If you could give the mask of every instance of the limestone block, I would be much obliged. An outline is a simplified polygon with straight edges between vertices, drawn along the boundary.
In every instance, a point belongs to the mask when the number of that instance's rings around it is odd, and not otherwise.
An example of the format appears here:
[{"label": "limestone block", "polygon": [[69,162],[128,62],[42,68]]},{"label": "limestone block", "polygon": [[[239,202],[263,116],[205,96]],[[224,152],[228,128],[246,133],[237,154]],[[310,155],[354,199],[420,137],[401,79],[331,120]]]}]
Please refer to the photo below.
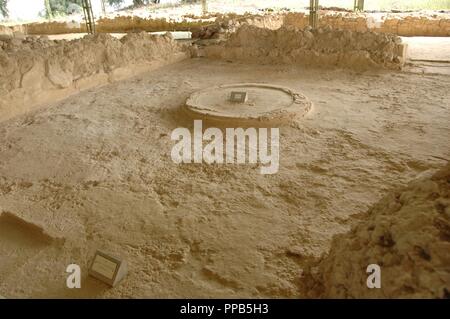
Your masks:
[{"label": "limestone block", "polygon": [[44,64],[42,61],[36,61],[31,69],[22,76],[21,84],[21,88],[23,88],[31,91],[38,91],[41,87],[41,83],[43,82],[43,78],[45,73],[45,69]]},{"label": "limestone block", "polygon": [[26,39],[26,35],[23,32],[19,31],[13,31],[13,37],[16,39],[24,40]]},{"label": "limestone block", "polygon": [[396,45],[395,52],[395,53],[400,61],[402,66],[403,65],[404,65],[408,57],[408,45],[405,43],[400,44]]},{"label": "limestone block", "polygon": [[70,86],[72,84],[73,80],[73,73],[68,70],[63,70],[60,63],[53,60],[48,60],[47,63],[47,76],[50,81],[58,88],[66,88]]},{"label": "limestone block", "polygon": [[13,37],[13,32],[11,28],[5,26],[1,26],[0,24],[0,40],[5,40],[12,39]]}]

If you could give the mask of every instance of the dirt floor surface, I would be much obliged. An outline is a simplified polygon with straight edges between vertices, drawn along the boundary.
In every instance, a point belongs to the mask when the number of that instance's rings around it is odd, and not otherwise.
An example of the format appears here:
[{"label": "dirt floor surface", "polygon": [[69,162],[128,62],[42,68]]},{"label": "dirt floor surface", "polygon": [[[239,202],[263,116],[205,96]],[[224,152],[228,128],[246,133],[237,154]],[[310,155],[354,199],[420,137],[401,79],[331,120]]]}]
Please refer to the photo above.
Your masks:
[{"label": "dirt floor surface", "polygon": [[[285,66],[241,64],[197,58],[177,63],[137,77],[72,96],[47,108],[0,123],[0,210],[6,213],[0,219],[0,253],[0,286],[0,295],[11,297],[302,297],[299,287],[303,264],[328,251],[332,236],[349,230],[354,223],[353,215],[364,211],[385,194],[424,172],[442,167],[450,156],[450,98],[448,94],[450,78],[446,75],[389,71],[359,73],[341,70],[318,70]],[[313,110],[296,125],[281,128],[280,171],[274,175],[260,175],[257,165],[224,165],[174,164],[171,160],[171,131],[178,127],[191,127],[193,122],[178,111],[192,92],[209,86],[237,82],[264,82],[289,87],[306,95],[314,104]],[[97,248],[124,257],[129,263],[129,274],[117,288],[111,289],[87,276],[88,264]],[[83,271],[83,289],[72,291],[65,288],[66,268],[69,263],[81,264]],[[11,214],[43,228],[17,241],[22,226]]]}]

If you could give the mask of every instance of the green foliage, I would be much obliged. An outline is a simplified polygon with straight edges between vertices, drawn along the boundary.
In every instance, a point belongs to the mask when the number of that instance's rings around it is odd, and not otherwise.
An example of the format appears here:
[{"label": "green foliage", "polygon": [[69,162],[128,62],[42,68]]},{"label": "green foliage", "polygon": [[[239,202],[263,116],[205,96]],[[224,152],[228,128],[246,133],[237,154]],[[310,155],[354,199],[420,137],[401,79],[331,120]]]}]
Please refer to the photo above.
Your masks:
[{"label": "green foliage", "polygon": [[107,0],[108,4],[111,6],[119,7],[124,1],[125,0]]},{"label": "green foliage", "polygon": [[83,6],[82,5],[82,0],[49,0],[50,8],[52,12],[53,15],[64,15],[72,13],[75,9],[74,8]]},{"label": "green foliage", "polygon": [[7,1],[9,0],[0,0],[0,12],[3,17],[7,17],[8,16]]}]

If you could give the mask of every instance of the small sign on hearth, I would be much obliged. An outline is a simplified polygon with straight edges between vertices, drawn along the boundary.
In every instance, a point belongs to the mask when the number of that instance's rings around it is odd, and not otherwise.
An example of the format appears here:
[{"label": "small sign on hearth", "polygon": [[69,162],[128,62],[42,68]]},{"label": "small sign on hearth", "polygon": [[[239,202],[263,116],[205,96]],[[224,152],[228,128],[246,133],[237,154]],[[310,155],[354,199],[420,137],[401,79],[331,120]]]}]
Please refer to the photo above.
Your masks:
[{"label": "small sign on hearth", "polygon": [[241,91],[232,91],[230,97],[230,101],[234,103],[243,103],[247,102],[248,98],[248,96],[247,92]]}]

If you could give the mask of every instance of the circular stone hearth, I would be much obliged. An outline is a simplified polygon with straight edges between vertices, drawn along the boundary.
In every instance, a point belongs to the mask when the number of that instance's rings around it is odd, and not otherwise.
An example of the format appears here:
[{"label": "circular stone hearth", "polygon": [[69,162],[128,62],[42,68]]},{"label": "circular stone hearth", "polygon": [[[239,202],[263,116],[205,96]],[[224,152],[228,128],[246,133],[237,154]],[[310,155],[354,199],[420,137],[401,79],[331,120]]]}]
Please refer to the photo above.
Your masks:
[{"label": "circular stone hearth", "polygon": [[[301,94],[284,87],[259,83],[241,83],[216,86],[201,90],[193,93],[188,99],[185,106],[185,110],[195,119],[209,120],[225,124],[236,124],[240,125],[245,124],[259,126],[269,124],[287,124],[304,115],[311,109],[312,105],[311,101]],[[234,94],[235,100],[231,99]]]}]

